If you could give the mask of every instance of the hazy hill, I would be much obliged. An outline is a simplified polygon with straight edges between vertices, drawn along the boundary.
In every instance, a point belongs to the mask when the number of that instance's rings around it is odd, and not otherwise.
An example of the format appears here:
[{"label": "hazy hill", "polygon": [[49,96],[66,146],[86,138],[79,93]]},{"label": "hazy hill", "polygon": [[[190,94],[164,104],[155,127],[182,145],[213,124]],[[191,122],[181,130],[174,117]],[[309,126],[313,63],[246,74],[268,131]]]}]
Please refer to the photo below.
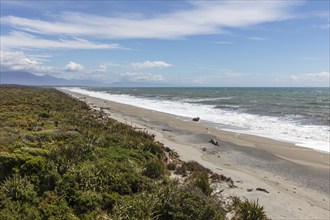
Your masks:
[{"label": "hazy hill", "polygon": [[0,75],[0,83],[3,84],[15,84],[22,85],[43,86],[106,86],[106,84],[94,81],[88,80],[69,80],[61,78],[59,78],[47,75],[39,76],[29,72],[1,72]]},{"label": "hazy hill", "polygon": [[39,76],[29,72],[18,71],[16,72],[4,72],[6,71],[0,73],[0,84],[15,84],[19,85],[40,86],[81,86],[104,87],[167,87],[171,85],[164,83],[139,82],[125,81],[116,82],[112,83],[107,83],[99,82],[91,80],[69,80],[55,77],[48,75]]}]

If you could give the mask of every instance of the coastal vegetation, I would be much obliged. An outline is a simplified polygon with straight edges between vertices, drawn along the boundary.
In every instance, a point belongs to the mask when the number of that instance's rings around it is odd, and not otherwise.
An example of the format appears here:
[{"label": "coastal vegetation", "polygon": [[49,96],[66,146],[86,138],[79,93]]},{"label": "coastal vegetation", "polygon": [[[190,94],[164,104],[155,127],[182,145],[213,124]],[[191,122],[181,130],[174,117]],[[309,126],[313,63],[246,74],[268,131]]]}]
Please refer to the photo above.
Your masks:
[{"label": "coastal vegetation", "polygon": [[[228,203],[214,192],[211,181],[225,182],[234,187],[232,179],[215,174],[193,161],[186,162],[180,161],[175,153],[154,140],[154,136],[143,130],[138,130],[109,118],[100,111],[93,110],[86,104],[54,89],[8,86],[0,86],[0,219],[164,219],[224,219],[228,212],[234,210],[234,218],[253,219],[266,219],[265,213],[258,203],[234,199]],[[171,174],[180,177],[182,181],[171,178]]]}]

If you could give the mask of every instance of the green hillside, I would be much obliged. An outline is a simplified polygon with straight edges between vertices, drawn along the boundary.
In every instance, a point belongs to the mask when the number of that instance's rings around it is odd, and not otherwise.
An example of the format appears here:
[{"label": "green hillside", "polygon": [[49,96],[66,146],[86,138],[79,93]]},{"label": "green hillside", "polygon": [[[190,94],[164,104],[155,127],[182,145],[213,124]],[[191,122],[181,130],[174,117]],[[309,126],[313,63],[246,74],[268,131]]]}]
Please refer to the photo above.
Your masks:
[{"label": "green hillside", "polygon": [[153,135],[140,131],[111,119],[105,117],[102,113],[93,111],[84,103],[74,99],[54,89],[1,86],[0,91],[0,219],[223,219],[226,212],[222,203],[212,193],[208,179],[210,175],[209,171],[205,169],[190,169],[191,177],[182,185],[169,178],[170,170],[176,169],[176,164],[165,164],[166,155],[162,144],[155,142]]}]

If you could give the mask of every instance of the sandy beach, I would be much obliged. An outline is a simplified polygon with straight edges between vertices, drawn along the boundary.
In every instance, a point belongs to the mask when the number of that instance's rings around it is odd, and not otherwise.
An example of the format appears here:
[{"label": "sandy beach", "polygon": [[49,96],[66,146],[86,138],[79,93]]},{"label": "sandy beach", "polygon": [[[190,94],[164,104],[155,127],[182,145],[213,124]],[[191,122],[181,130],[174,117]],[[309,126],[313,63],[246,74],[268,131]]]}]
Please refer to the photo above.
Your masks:
[{"label": "sandy beach", "polygon": [[[261,137],[219,130],[211,124],[205,123],[202,119],[198,122],[172,115],[91,97],[67,91],[63,91],[81,100],[95,109],[101,109],[112,118],[140,129],[144,129],[150,133],[155,134],[155,139],[161,142],[166,146],[176,151],[184,161],[194,160],[215,172],[232,178],[237,187],[225,189],[222,194],[226,196],[237,196],[258,200],[260,204],[264,206],[267,214],[271,219],[330,219],[329,172],[330,159],[328,153],[316,151],[311,149],[299,147],[292,144]],[[213,138],[219,142],[219,147],[208,142]],[[265,190],[258,192],[257,187]]]}]

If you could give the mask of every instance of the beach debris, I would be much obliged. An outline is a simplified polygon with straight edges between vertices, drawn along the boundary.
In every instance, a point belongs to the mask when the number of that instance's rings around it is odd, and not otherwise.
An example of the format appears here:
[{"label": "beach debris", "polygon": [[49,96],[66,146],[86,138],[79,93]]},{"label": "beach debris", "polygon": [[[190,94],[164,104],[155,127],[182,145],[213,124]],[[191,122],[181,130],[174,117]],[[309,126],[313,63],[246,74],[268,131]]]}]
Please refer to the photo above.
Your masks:
[{"label": "beach debris", "polygon": [[164,144],[159,142],[155,142],[157,143],[162,147],[163,151],[165,154],[164,162],[167,164],[172,163],[176,164],[180,164],[181,162],[181,160],[179,158],[179,154],[172,149],[166,146],[164,146]]},{"label": "beach debris", "polygon": [[216,146],[219,146],[219,144],[217,140],[212,138],[209,142],[210,143]]},{"label": "beach debris", "polygon": [[110,110],[110,107],[100,107],[100,109]]},{"label": "beach debris", "polygon": [[230,178],[232,177],[228,177],[226,181],[229,187],[231,188],[235,188],[238,187],[234,185],[234,181]]},{"label": "beach debris", "polygon": [[195,117],[191,120],[194,121],[198,122],[200,119],[199,117]]},{"label": "beach debris", "polygon": [[248,188],[247,191],[250,192],[254,189],[251,188]]},{"label": "beach debris", "polygon": [[176,168],[176,164],[172,162],[171,162],[167,164],[167,168],[172,171],[174,171]]},{"label": "beach debris", "polygon": [[206,147],[204,147],[203,146],[202,151],[206,151]]},{"label": "beach debris", "polygon": [[162,131],[172,132],[172,130],[168,129],[162,129]]},{"label": "beach debris", "polygon": [[213,182],[218,182],[225,181],[227,178],[221,174],[213,173],[211,176],[212,183]]},{"label": "beach debris", "polygon": [[187,176],[187,170],[188,170],[187,166],[183,163],[184,164],[180,164],[182,165],[180,166],[176,169],[174,173],[178,175],[180,175],[184,177]]},{"label": "beach debris", "polygon": [[234,185],[234,181],[230,178],[232,177],[227,177],[221,174],[213,173],[212,173],[210,177],[211,177],[212,182],[226,182],[229,187],[231,188],[238,187]]},{"label": "beach debris", "polygon": [[169,152],[169,154],[171,158],[175,158],[175,159],[179,158],[179,157],[178,153],[172,150],[172,151]]},{"label": "beach debris", "polygon": [[267,193],[269,193],[266,189],[260,188],[256,188],[256,191],[261,191]]}]

